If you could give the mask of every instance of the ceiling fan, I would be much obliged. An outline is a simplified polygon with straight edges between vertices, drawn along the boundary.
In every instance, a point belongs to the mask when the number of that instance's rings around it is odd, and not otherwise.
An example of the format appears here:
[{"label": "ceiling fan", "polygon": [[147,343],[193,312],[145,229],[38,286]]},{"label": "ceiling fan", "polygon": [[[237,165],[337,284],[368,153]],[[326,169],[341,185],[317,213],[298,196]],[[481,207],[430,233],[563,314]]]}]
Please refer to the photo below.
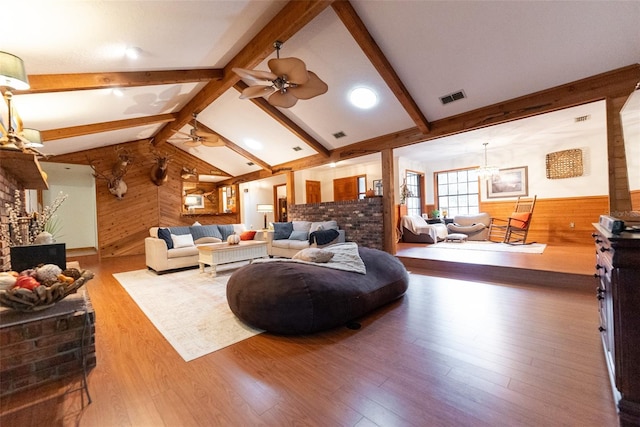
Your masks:
[{"label": "ceiling fan", "polygon": [[248,87],[243,90],[240,99],[249,99],[263,96],[267,97],[267,101],[276,107],[289,108],[295,105],[299,99],[310,99],[327,92],[328,88],[327,84],[311,71],[308,71],[304,62],[296,57],[284,58],[279,58],[279,52],[283,42],[275,41],[274,46],[278,57],[267,61],[270,71],[250,70],[239,68],[231,69],[241,77],[257,84]]},{"label": "ceiling fan", "polygon": [[189,133],[187,133],[180,131],[175,132],[181,136],[170,138],[168,142],[179,142],[189,147],[196,147],[200,145],[208,147],[222,147],[226,145],[225,143],[217,134],[203,131],[198,128],[197,115],[195,112],[193,115],[193,121],[192,128]]}]

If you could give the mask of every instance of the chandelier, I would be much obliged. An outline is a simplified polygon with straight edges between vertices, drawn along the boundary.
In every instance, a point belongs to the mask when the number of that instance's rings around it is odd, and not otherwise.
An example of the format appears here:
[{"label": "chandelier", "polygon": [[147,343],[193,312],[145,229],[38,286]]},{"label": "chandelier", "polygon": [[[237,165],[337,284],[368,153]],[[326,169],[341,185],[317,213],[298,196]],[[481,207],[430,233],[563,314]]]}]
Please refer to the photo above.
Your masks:
[{"label": "chandelier", "polygon": [[484,166],[478,168],[477,171],[478,176],[482,179],[488,179],[499,174],[499,168],[496,166],[489,166],[487,159],[487,147],[488,143],[483,143],[484,147]]}]

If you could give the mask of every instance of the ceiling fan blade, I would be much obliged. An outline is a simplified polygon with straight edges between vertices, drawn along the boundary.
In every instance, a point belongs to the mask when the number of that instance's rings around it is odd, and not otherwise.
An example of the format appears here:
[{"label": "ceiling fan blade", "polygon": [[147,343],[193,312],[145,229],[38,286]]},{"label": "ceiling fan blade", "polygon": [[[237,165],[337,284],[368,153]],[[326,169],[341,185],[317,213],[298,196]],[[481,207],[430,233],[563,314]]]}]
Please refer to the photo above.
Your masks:
[{"label": "ceiling fan blade", "polygon": [[272,72],[278,76],[286,75],[288,82],[300,85],[305,84],[309,78],[305,63],[301,60],[297,58],[292,57],[290,58],[283,58],[271,59],[268,61],[268,65]]},{"label": "ceiling fan blade", "polygon": [[219,138],[211,139],[210,139],[204,138],[201,142],[203,146],[210,147],[223,147],[227,145]]},{"label": "ceiling fan blade", "polygon": [[198,129],[195,133],[196,137],[205,138],[210,138],[213,140],[218,139],[219,137],[217,134],[203,131],[199,130]]},{"label": "ceiling fan blade", "polygon": [[186,146],[191,147],[196,147],[202,144],[201,143],[198,139],[191,139],[184,142],[182,143]]},{"label": "ceiling fan blade", "polygon": [[299,99],[309,99],[322,94],[326,93],[328,90],[328,85],[318,77],[314,72],[308,71],[309,76],[309,80],[306,84],[295,87],[290,87],[288,90],[290,93]]},{"label": "ceiling fan blade", "polygon": [[245,88],[240,96],[240,99],[248,99],[255,98],[263,96],[268,96],[276,90],[271,86],[251,86],[246,88]]},{"label": "ceiling fan blade", "polygon": [[277,107],[288,108],[292,107],[296,104],[298,99],[293,95],[287,91],[288,92],[282,93],[281,91],[277,91],[268,98],[268,102],[272,105]]},{"label": "ceiling fan blade", "polygon": [[257,70],[251,70],[240,68],[232,68],[232,71],[239,75],[241,78],[245,79],[263,81],[265,80],[270,81],[274,80],[278,77],[271,72],[267,71]]}]

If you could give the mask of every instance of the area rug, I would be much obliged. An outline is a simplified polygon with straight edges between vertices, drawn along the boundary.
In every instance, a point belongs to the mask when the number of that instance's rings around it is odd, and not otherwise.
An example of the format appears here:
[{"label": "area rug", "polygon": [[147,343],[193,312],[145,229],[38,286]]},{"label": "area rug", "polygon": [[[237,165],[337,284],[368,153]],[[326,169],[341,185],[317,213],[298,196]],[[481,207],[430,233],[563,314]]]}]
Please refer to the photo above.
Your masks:
[{"label": "area rug", "polygon": [[208,272],[202,273],[197,269],[157,275],[149,270],[139,270],[114,274],[114,276],[154,325],[181,356],[187,362],[258,334],[264,331],[247,326],[231,312],[226,299],[226,283],[232,271],[219,271],[217,277],[212,277]]},{"label": "area rug", "polygon": [[523,245],[512,245],[504,243],[498,243],[482,241],[468,241],[463,243],[451,242],[440,242],[429,246],[427,248],[440,249],[470,250],[518,253],[542,254],[546,248],[546,244],[534,243]]}]

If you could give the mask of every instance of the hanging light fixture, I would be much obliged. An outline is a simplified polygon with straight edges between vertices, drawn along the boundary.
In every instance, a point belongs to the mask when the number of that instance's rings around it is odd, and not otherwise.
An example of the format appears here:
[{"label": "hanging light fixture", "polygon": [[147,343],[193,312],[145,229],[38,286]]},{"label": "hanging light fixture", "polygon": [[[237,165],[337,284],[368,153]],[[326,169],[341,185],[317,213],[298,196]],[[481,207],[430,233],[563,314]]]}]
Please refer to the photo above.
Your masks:
[{"label": "hanging light fixture", "polygon": [[[3,133],[0,136],[0,148],[19,149],[26,151],[35,147],[43,147],[40,133],[37,129],[23,128],[19,115],[13,111],[12,102],[13,95],[11,90],[28,90],[30,87],[24,63],[20,58],[12,54],[0,51],[0,87],[4,88],[3,92],[3,96],[7,105],[7,119],[6,130],[0,123],[0,129]],[[14,130],[14,122],[18,128]]]},{"label": "hanging light fixture", "polygon": [[9,53],[0,51],[0,86],[7,87],[16,90],[28,90],[30,87],[23,61],[18,57]]},{"label": "hanging light fixture", "polygon": [[478,176],[482,179],[487,179],[499,174],[499,168],[496,166],[489,166],[487,159],[487,147],[488,143],[483,143],[484,147],[484,166],[478,168],[477,171]]}]

